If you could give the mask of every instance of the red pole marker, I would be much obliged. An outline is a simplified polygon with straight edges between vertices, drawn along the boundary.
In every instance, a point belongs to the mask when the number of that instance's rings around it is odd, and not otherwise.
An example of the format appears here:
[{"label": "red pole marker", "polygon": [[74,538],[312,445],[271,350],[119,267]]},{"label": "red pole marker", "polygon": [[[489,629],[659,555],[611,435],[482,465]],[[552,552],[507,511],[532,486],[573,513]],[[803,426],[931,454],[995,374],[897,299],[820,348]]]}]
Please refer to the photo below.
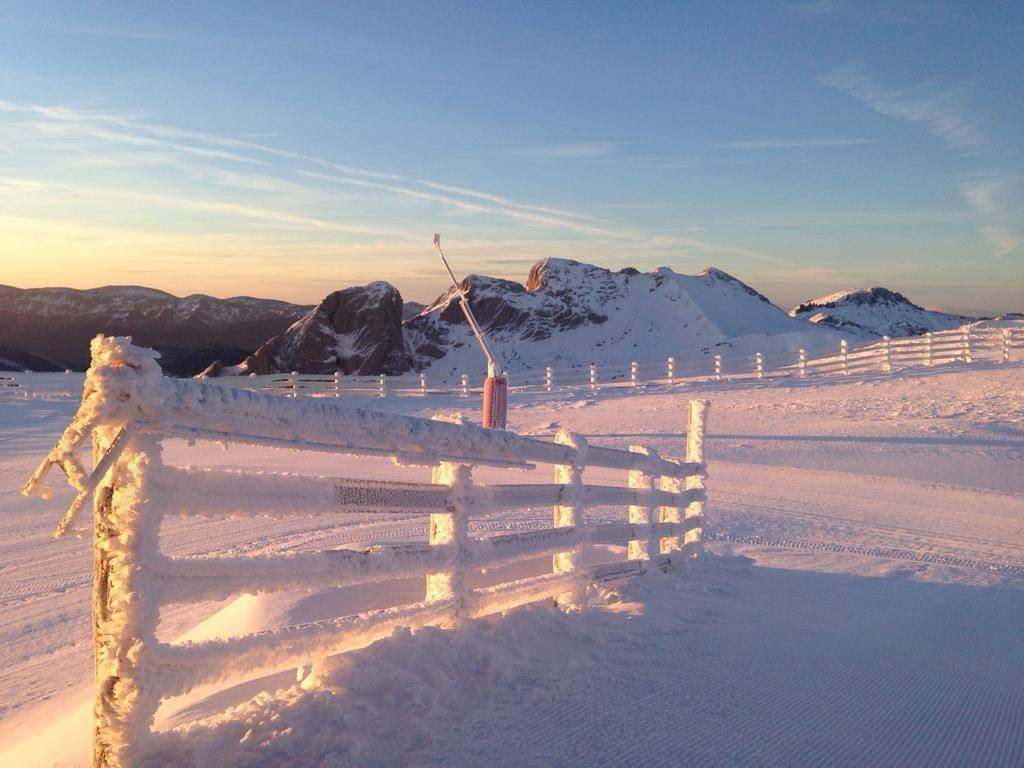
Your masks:
[{"label": "red pole marker", "polygon": [[489,376],[485,379],[483,405],[483,428],[505,429],[507,424],[507,396],[508,386],[507,379],[503,376]]}]

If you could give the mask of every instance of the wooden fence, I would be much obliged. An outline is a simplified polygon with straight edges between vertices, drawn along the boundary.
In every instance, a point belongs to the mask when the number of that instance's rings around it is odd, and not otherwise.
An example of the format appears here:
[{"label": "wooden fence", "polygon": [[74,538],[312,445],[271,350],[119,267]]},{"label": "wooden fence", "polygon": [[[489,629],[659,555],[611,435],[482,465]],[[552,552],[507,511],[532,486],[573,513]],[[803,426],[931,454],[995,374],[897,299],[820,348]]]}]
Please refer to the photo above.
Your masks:
[{"label": "wooden fence", "polygon": [[[26,486],[26,493],[39,493],[50,467],[62,467],[79,494],[58,531],[73,529],[78,509],[90,498],[93,504],[95,697],[94,766],[133,766],[144,754],[159,701],[235,676],[284,668],[372,643],[400,626],[417,627],[490,614],[546,598],[583,608],[588,584],[646,573],[700,554],[706,494],[703,451],[707,403],[690,401],[683,459],[668,459],[641,445],[622,450],[587,444],[584,438],[562,431],[553,442],[468,425],[385,414],[320,399],[295,399],[162,377],[151,355],[121,339],[99,339],[80,410],[71,425]],[[330,515],[340,513],[424,515],[429,535],[423,543],[304,553],[173,558],[160,553],[159,526],[165,517]],[[169,644],[155,638],[161,605],[219,600],[241,593],[348,586],[411,577],[425,578],[424,596],[421,602],[221,640]],[[390,456],[402,464],[431,468],[432,483],[403,482],[169,466],[162,461],[161,441],[172,437],[365,456]],[[504,509],[551,507],[552,527],[483,537],[470,535],[470,521]],[[468,573],[550,555],[550,573],[483,587],[469,587]],[[552,482],[480,485],[472,477],[477,465],[519,471],[550,464]],[[594,466],[623,471],[620,485],[588,484],[585,473]],[[587,515],[594,506],[623,508],[621,522],[602,522]],[[586,556],[599,545],[618,560],[592,565]],[[78,455],[93,438],[94,466],[88,473]]]}]

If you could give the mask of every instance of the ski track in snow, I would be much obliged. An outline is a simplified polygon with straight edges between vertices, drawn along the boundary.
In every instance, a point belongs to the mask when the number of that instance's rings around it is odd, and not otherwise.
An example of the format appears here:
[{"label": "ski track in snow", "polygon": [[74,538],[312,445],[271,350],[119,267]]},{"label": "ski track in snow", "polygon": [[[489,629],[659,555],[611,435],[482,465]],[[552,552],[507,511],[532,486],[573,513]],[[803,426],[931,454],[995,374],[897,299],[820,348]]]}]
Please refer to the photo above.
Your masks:
[{"label": "ski track in snow", "polygon": [[[1020,765],[1024,759],[1024,655],[1019,649],[1024,623],[1024,403],[1019,368],[822,385],[700,388],[700,396],[711,400],[709,535],[712,549],[747,554],[763,567],[709,566],[675,590],[682,617],[669,622],[605,611],[569,619],[613,636],[558,679],[555,664],[528,707],[504,701],[491,712],[471,695],[447,704],[443,737],[389,751],[375,742],[336,764],[373,765],[409,758],[423,765],[681,764],[778,765]],[[69,418],[76,401],[34,399],[0,405],[0,744],[23,737],[43,710],[81,697],[90,677],[89,599],[91,568],[89,540],[53,540],[50,535],[69,494],[45,503],[17,496],[19,487]],[[335,515],[290,520],[170,521],[163,528],[164,549],[170,554],[273,553],[426,538],[423,517]],[[513,399],[512,428],[547,433],[552,423],[592,435],[592,442],[610,445],[649,444],[669,456],[681,453],[681,438],[666,435],[682,427],[685,389],[676,391]],[[287,470],[312,461],[320,473],[342,475],[351,464],[329,457],[235,449],[222,454],[205,449],[202,458],[229,466],[274,466]],[[477,533],[550,525],[549,510],[532,510],[472,522]],[[178,633],[213,613],[221,604],[167,608],[160,632]],[[502,477],[505,482],[551,481],[545,470]],[[452,400],[427,401],[390,407],[452,409]],[[367,470],[410,479],[410,470],[373,466]],[[187,460],[187,448],[171,445],[170,460]],[[500,481],[493,471],[479,470],[484,483]]]}]

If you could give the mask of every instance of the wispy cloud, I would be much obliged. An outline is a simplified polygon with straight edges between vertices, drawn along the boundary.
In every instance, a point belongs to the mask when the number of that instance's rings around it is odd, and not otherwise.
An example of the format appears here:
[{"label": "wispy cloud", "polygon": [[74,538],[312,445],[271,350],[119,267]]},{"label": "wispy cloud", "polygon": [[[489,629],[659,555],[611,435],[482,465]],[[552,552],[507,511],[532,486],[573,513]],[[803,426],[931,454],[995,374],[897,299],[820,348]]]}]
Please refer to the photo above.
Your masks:
[{"label": "wispy cloud", "polygon": [[148,137],[115,131],[79,123],[69,124],[58,124],[46,122],[36,122],[32,125],[42,133],[53,136],[62,135],[72,138],[95,139],[113,143],[149,148],[159,148],[197,157],[221,159],[246,164],[263,164],[262,160],[223,150],[154,139]]},{"label": "wispy cloud", "polygon": [[[572,218],[567,218],[536,212],[529,206],[487,205],[429,191],[413,189],[405,186],[307,171],[298,171],[304,176],[352,186],[375,189],[419,200],[432,202],[471,212],[501,215],[528,222],[547,225],[570,230],[584,234],[630,238],[637,237],[636,233],[626,230],[616,230],[580,222]],[[445,185],[431,185],[440,189],[445,189]],[[499,196],[490,196],[490,199],[501,200]]]},{"label": "wispy cloud", "polygon": [[526,147],[516,150],[516,154],[532,157],[550,159],[568,159],[601,157],[613,154],[628,144],[624,142],[613,142],[595,141],[593,142],[558,143]]},{"label": "wispy cloud", "polygon": [[819,138],[797,139],[776,138],[774,139],[763,139],[728,141],[719,143],[713,146],[720,149],[729,149],[747,151],[782,149],[827,148],[837,148],[873,144],[878,142],[874,139],[856,138]]},{"label": "wispy cloud", "polygon": [[239,218],[269,221],[301,228],[311,228],[351,234],[368,235],[385,235],[401,237],[416,237],[415,233],[404,232],[384,227],[374,227],[303,215],[275,209],[232,202],[135,191],[122,191],[58,182],[49,182],[9,177],[0,177],[0,193],[6,188],[13,192],[44,192],[50,202],[72,205],[107,200],[156,203],[168,206],[196,211],[223,214]]},{"label": "wispy cloud", "polygon": [[94,37],[149,41],[182,39],[179,35],[166,32],[82,25],[53,25],[46,28],[52,31],[67,34]]},{"label": "wispy cloud", "polygon": [[961,195],[973,210],[984,216],[996,216],[1003,210],[1001,201],[1005,188],[1005,183],[1001,178],[991,177],[978,180],[963,182],[959,185]]},{"label": "wispy cloud", "polygon": [[941,89],[933,85],[923,85],[907,88],[894,88],[878,83],[868,76],[860,66],[851,64],[823,76],[819,80],[826,86],[840,90],[858,99],[874,110],[882,114],[923,125],[930,133],[963,153],[973,153],[984,147],[987,140],[975,121],[964,112],[959,95],[947,89]]},{"label": "wispy cloud", "polygon": [[181,164],[181,167],[196,177],[202,179],[207,179],[217,185],[252,191],[274,192],[292,194],[309,191],[309,189],[297,183],[271,175],[239,172],[231,170],[191,164]]},{"label": "wispy cloud", "polygon": [[500,205],[523,210],[533,211],[538,213],[591,221],[597,220],[589,215],[552,207],[529,204],[517,202],[504,197],[463,187],[441,184],[421,179],[415,179],[417,183],[431,188],[492,202]]},{"label": "wispy cloud", "polygon": [[[476,230],[488,241],[474,246],[473,256],[508,254],[508,223],[532,225],[524,234],[538,239],[521,241],[514,252],[523,259],[555,254],[602,261],[627,249],[642,259],[676,263],[706,255],[753,260],[781,267],[787,262],[755,249],[682,237],[654,235],[598,218],[591,214],[445,182],[351,165],[242,138],[237,138],[149,122],[136,115],[90,111],[66,106],[45,106],[0,100],[0,112],[21,115],[21,126],[46,139],[44,150],[65,149],[78,153],[77,169],[106,167],[129,173],[133,168],[162,166],[208,183],[191,193],[167,194],[135,176],[133,192],[115,184],[90,186],[67,174],[67,163],[51,168],[44,181],[24,178],[0,180],[0,191],[24,213],[36,214],[48,206],[62,215],[84,215],[87,206],[133,210],[150,205],[152,211],[178,209],[216,215],[219,219],[265,222],[279,226],[259,228],[252,237],[316,239],[321,245],[304,245],[304,258],[359,259],[388,254],[423,253],[423,231],[433,231],[438,214],[418,215],[396,227],[347,221],[328,212],[338,209],[338,187],[347,188],[352,198],[372,202],[381,195],[487,218]],[[546,146],[541,156],[556,158],[613,155],[622,144],[607,141]],[[220,200],[212,185],[247,192]],[[220,223],[211,226],[207,234],[246,231]],[[166,248],[173,248],[176,225],[170,225]],[[252,251],[255,247],[250,238],[237,246]],[[412,273],[405,264],[400,273],[406,281]],[[85,230],[66,228],[69,239]],[[273,246],[268,253],[280,254],[288,250]],[[552,241],[551,233],[561,233],[564,241]]]},{"label": "wispy cloud", "polygon": [[1021,241],[1018,233],[1007,227],[989,224],[983,225],[978,229],[994,248],[993,256],[998,259],[1004,258],[1013,251],[1020,245]]},{"label": "wispy cloud", "polygon": [[790,7],[790,11],[796,15],[809,16],[819,16],[828,15],[836,12],[839,8],[839,3],[834,0],[815,0],[812,2],[808,2],[795,5]]},{"label": "wispy cloud", "polygon": [[1004,258],[1020,244],[1020,236],[1014,228],[1006,224],[1007,212],[1006,200],[1009,186],[1006,180],[1000,177],[987,177],[961,183],[959,187],[962,196],[969,206],[982,221],[978,226],[978,231],[993,248],[992,255],[998,259]]},{"label": "wispy cloud", "polygon": [[[849,65],[820,78],[823,84],[850,94],[879,113],[921,125],[930,133],[940,139],[951,149],[965,156],[972,156],[989,147],[989,140],[973,118],[963,109],[961,96],[953,91],[929,84],[900,89],[884,86],[874,81],[858,65]],[[1015,229],[1004,222],[1005,212],[1002,200],[1006,191],[1005,181],[998,177],[986,177],[963,182],[958,185],[960,194],[979,222],[978,233],[993,247],[992,256],[997,259],[1003,259],[1020,244],[1020,238]]]},{"label": "wispy cloud", "polygon": [[[49,119],[32,125],[41,132],[73,138],[98,140],[137,147],[157,149],[199,158],[253,164],[266,164],[261,155],[267,155],[327,169],[343,176],[321,174],[322,179],[364,188],[375,188],[413,199],[435,203],[470,212],[491,214],[548,226],[559,227],[586,234],[617,236],[611,227],[581,225],[580,221],[596,221],[592,216],[553,207],[516,201],[496,194],[438,182],[353,166],[245,140],[143,122],[131,116],[88,112],[74,108],[19,104],[0,100],[0,111],[24,113]],[[255,183],[248,188],[278,191],[288,189],[291,182],[268,175],[251,178]],[[206,173],[217,183],[239,186],[244,177],[233,171],[211,167]],[[297,168],[295,172],[314,178],[313,172]],[[449,195],[432,194],[431,189],[453,194]],[[473,200],[489,203],[484,206]],[[110,130],[111,124],[120,130]]]}]

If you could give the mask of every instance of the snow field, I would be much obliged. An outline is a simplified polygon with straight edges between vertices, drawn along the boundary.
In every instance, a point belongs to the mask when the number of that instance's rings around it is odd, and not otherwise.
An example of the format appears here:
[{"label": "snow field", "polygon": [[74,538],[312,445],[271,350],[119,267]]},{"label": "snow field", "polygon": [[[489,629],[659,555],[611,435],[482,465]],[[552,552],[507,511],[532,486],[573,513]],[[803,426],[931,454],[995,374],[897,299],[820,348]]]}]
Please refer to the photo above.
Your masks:
[{"label": "snow field", "polygon": [[[1023,565],[1024,399],[1017,367],[1001,370],[949,371],[860,381],[768,382],[755,387],[701,386],[699,396],[711,398],[709,516],[716,544],[755,558],[759,567],[727,558],[701,565],[710,572],[649,588],[631,584],[590,612],[552,618],[539,607],[513,612],[502,622],[469,623],[455,632],[402,634],[341,658],[351,668],[314,670],[315,685],[251,702],[243,689],[219,702],[243,708],[219,717],[214,703],[193,702],[165,722],[173,727],[161,749],[199,765],[314,765],[476,765],[621,764],[639,758],[653,765],[1018,765],[1021,761],[1022,580],[1013,567]],[[88,678],[88,541],[48,538],[67,493],[48,505],[15,496],[17,487],[69,417],[73,403],[35,399],[0,410],[0,486],[5,514],[0,520],[0,588],[20,597],[4,598],[0,632],[5,664],[0,671],[0,743],[19,741],[72,707],[59,701]],[[680,455],[681,405],[690,395],[677,391],[551,395],[513,401],[512,427],[546,435],[569,426],[600,445],[650,444],[666,455]],[[162,535],[169,554],[299,551],[338,544],[424,539],[424,519],[392,516],[369,523],[344,514],[332,519],[167,520]],[[352,475],[358,468],[336,457],[172,441],[164,449],[169,463]],[[283,594],[279,610],[235,611],[208,625],[233,621],[233,632],[285,624],[352,608],[347,598]],[[175,637],[220,607],[228,613],[236,603],[216,603],[163,614],[160,636]],[[513,530],[550,525],[550,509],[495,514],[486,524]],[[447,658],[475,658],[469,648],[490,660],[455,670]],[[382,463],[367,460],[355,474],[380,477]],[[28,750],[41,765],[55,752],[37,743]],[[459,403],[426,398],[427,412]],[[367,608],[405,599],[380,593]],[[40,657],[39,640],[54,650]]]}]

